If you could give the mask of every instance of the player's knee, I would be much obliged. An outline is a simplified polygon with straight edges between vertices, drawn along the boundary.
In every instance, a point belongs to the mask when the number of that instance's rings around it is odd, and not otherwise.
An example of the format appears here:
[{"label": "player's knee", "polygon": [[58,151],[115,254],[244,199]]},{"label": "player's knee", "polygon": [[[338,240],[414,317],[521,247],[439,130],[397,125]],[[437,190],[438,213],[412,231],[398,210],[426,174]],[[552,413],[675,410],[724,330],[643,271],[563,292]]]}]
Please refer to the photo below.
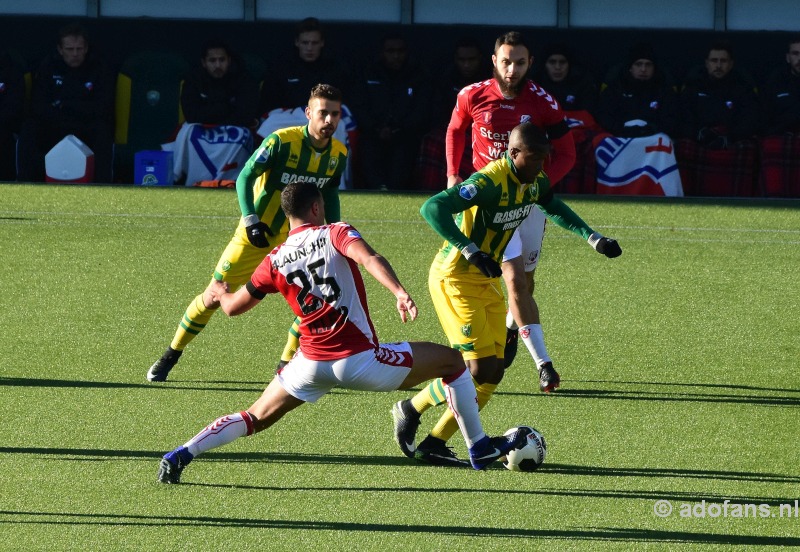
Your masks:
[{"label": "player's knee", "polygon": [[457,376],[467,369],[467,367],[460,352],[454,349],[446,348],[446,354],[443,354],[442,360],[443,370],[447,376]]},{"label": "player's knee", "polygon": [[484,384],[484,383],[497,385],[502,381],[504,374],[504,369],[501,365],[492,371],[487,370],[481,373],[473,374],[473,378],[477,384]]},{"label": "player's knee", "polygon": [[253,433],[257,433],[262,431],[268,427],[264,420],[264,415],[259,416],[255,414],[252,407],[247,411],[249,415],[252,422]]},{"label": "player's knee", "polygon": [[479,384],[488,383],[492,384],[497,383],[503,378],[503,361],[493,356],[479,359],[469,363],[470,371],[474,380]]}]

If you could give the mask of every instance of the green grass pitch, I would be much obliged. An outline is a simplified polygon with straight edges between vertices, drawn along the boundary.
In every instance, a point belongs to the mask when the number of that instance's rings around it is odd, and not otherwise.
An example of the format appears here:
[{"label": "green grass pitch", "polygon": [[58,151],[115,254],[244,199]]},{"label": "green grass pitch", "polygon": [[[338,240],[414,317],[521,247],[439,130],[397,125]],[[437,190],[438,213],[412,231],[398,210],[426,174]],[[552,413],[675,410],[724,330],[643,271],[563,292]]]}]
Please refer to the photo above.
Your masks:
[{"label": "green grass pitch", "polygon": [[[272,296],[247,315],[230,319],[220,312],[188,349],[166,384],[147,384],[144,373],[168,344],[188,302],[203,289],[238,220],[233,191],[9,184],[0,186],[0,367],[0,527],[0,550],[556,550],[729,549],[800,545],[800,283],[800,202],[665,200],[566,197],[567,203],[596,229],[619,240],[625,253],[619,259],[607,260],[574,235],[550,225],[537,275],[537,295],[550,354],[562,376],[562,388],[550,396],[539,394],[531,359],[523,348],[482,417],[488,433],[498,434],[518,424],[534,425],[548,439],[548,460],[537,473],[514,473],[499,467],[480,472],[422,466],[402,456],[392,440],[391,404],[412,392],[364,393],[337,390],[315,405],[299,408],[270,430],[201,456],[184,473],[182,486],[156,484],[157,459],[217,417],[250,406],[272,375],[292,316],[282,299]],[[342,214],[392,263],[421,309],[418,321],[401,325],[389,292],[367,279],[372,315],[381,340],[444,340],[427,292],[427,269],[440,240],[417,213],[425,196],[342,193]],[[429,430],[439,413],[426,412],[420,432]],[[458,455],[467,453],[459,435],[452,442]]]}]

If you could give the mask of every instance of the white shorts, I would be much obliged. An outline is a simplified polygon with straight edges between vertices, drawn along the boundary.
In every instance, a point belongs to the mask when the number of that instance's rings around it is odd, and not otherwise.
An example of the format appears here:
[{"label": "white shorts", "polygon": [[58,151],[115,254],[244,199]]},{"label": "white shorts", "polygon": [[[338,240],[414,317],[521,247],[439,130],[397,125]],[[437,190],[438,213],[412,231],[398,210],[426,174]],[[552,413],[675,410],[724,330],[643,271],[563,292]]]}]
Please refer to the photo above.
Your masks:
[{"label": "white shorts", "polygon": [[364,351],[346,358],[330,361],[318,361],[304,358],[301,348],[291,361],[277,373],[278,380],[286,392],[300,400],[313,403],[337,386],[349,389],[375,391],[392,391],[398,389],[410,372],[413,361],[410,343],[406,342],[399,343],[380,344],[378,349]]},{"label": "white shorts", "polygon": [[538,207],[534,207],[520,225],[514,232],[504,252],[503,258],[503,262],[515,259],[522,256],[526,272],[532,272],[538,264],[541,249],[545,230],[546,220],[546,216]]}]

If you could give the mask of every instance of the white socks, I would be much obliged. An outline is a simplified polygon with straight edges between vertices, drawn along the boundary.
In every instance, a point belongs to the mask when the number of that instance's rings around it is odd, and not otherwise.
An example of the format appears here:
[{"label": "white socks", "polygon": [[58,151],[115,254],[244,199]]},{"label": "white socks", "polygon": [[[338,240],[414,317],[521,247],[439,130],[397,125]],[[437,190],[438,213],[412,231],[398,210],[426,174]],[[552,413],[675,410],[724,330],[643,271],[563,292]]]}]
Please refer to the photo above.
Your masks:
[{"label": "white socks", "polygon": [[538,369],[544,364],[551,361],[545,346],[541,324],[530,324],[519,328],[519,336],[525,344],[534,360]]},{"label": "white socks", "polygon": [[236,439],[253,433],[253,421],[249,413],[243,411],[238,413],[232,414],[219,418],[209,425],[183,445],[194,457],[208,450],[230,443]]},{"label": "white socks", "polygon": [[445,391],[449,407],[469,448],[486,435],[482,427],[478,407],[476,390],[469,370],[465,369],[456,379],[450,382],[445,382]]}]

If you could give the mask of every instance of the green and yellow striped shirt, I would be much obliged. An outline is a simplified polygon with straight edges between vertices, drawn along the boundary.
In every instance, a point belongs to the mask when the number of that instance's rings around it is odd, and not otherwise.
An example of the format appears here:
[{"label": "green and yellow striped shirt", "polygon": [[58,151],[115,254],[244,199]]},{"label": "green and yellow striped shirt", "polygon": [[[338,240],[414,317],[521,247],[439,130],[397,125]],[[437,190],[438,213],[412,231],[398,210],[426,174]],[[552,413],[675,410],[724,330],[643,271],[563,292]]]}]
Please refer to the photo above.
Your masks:
[{"label": "green and yellow striped shirt", "polygon": [[506,152],[502,158],[490,163],[460,184],[437,194],[425,202],[421,209],[422,216],[445,240],[437,255],[431,268],[431,277],[474,276],[484,282],[486,277],[461,254],[461,250],[472,242],[499,263],[514,231],[538,204],[544,213],[558,225],[586,238],[592,233],[591,228],[576,214],[550,192],[550,180],[543,171],[530,183],[522,183],[509,156]]},{"label": "green and yellow striped shirt", "polygon": [[[341,176],[345,169],[347,160],[347,151],[345,146],[334,137],[323,151],[312,147],[307,126],[298,126],[278,130],[265,138],[261,145],[246,163],[237,180],[236,187],[242,217],[257,213],[262,222],[266,223],[275,235],[288,232],[288,222],[280,206],[280,192],[291,182],[306,181],[315,182],[322,192],[325,203],[325,222],[338,222],[341,217],[338,192]],[[244,225],[240,222],[237,232],[246,238]]]}]

